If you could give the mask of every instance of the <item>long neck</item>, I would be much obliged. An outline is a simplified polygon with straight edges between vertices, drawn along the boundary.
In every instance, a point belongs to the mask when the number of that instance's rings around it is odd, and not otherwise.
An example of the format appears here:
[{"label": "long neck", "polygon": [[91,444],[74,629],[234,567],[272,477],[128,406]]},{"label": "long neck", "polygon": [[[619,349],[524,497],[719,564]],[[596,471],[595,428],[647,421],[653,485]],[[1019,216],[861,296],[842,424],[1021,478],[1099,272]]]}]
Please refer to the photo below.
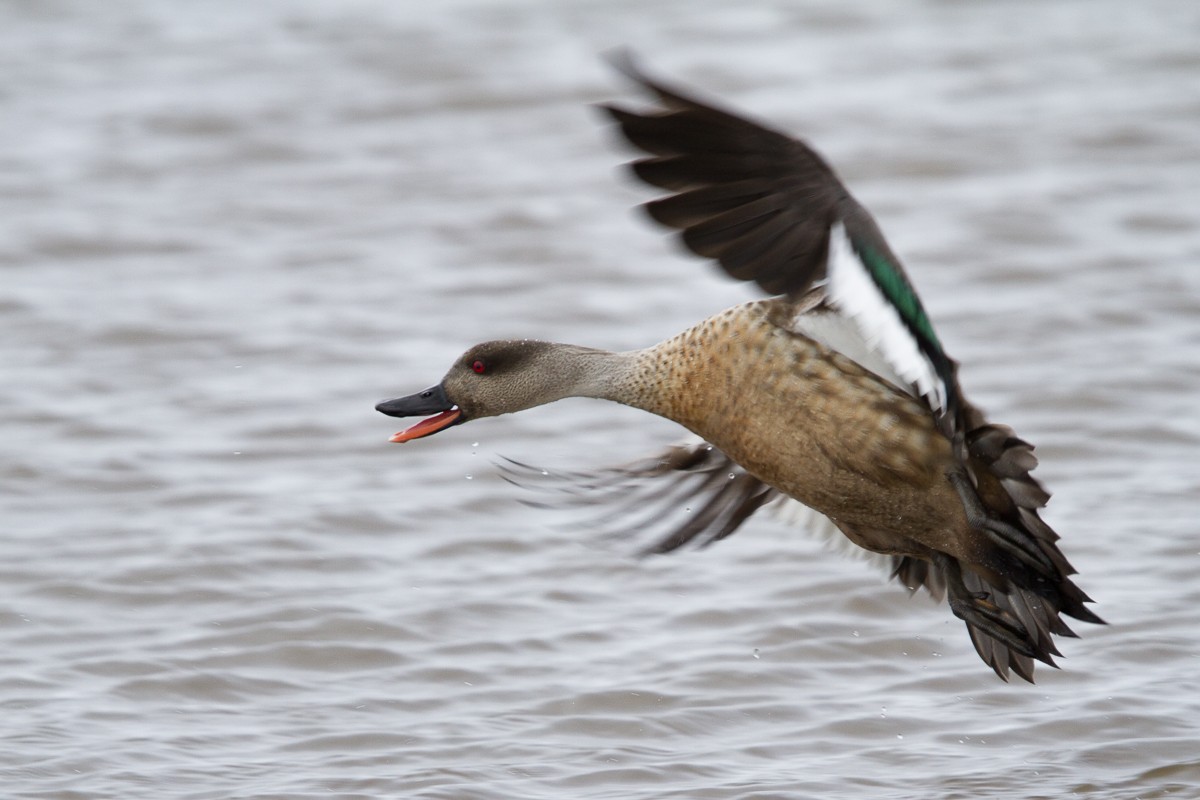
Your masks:
[{"label": "long neck", "polygon": [[740,311],[739,306],[653,346],[641,350],[614,352],[566,344],[547,344],[542,369],[534,371],[546,380],[548,384],[531,390],[528,396],[537,397],[539,404],[569,397],[588,397],[613,401],[665,417],[691,428],[711,413],[714,397],[699,390],[714,377],[709,374],[714,368],[712,346],[715,340],[723,338],[721,327],[725,317]]},{"label": "long neck", "polygon": [[690,330],[652,347],[633,351],[615,352],[565,345],[556,347],[556,370],[561,377],[562,397],[588,397],[613,401],[682,422],[680,418],[679,397],[666,388],[681,382],[686,385],[687,356]]},{"label": "long neck", "polygon": [[553,376],[553,389],[548,389],[546,402],[571,397],[585,397],[609,400],[637,407],[642,407],[637,401],[642,380],[639,376],[643,351],[615,352],[567,344],[554,344],[549,356],[548,372]]},{"label": "long neck", "polygon": [[744,413],[744,381],[774,377],[770,371],[754,370],[746,359],[764,351],[774,340],[777,326],[771,319],[772,301],[757,301],[729,308],[654,346],[640,350],[620,353],[593,351],[604,366],[590,369],[585,396],[607,399],[647,411],[674,421],[703,436],[712,434],[710,427],[733,415]]}]

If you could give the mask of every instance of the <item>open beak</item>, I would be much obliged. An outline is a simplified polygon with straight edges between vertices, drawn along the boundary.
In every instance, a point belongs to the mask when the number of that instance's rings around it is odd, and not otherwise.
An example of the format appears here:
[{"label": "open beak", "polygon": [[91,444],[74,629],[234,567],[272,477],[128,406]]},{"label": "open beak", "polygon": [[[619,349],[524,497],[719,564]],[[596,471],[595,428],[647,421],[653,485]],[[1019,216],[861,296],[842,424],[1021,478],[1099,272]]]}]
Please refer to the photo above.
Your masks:
[{"label": "open beak", "polygon": [[379,403],[375,409],[387,415],[397,417],[407,417],[434,414],[434,416],[427,418],[392,436],[389,441],[399,443],[427,436],[465,421],[461,409],[449,400],[441,384],[416,394]]}]

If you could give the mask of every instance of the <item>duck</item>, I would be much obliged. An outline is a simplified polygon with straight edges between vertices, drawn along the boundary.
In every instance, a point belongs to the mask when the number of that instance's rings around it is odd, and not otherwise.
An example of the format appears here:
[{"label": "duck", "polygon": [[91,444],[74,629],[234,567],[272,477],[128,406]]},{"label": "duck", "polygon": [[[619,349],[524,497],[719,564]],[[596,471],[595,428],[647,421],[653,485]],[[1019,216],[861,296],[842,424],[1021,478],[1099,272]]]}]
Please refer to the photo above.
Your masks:
[{"label": "duck", "polygon": [[597,106],[620,136],[642,155],[628,165],[636,179],[666,194],[643,204],[652,220],[677,232],[686,250],[716,264],[731,278],[756,284],[767,296],[731,307],[655,345],[625,352],[528,339],[488,341],[466,349],[436,386],[376,405],[383,415],[424,418],[390,438],[398,443],[421,439],[478,419],[522,411],[570,397],[598,397],[673,420],[700,440],[609,475],[669,488],[671,481],[699,477],[700,510],[649,549],[662,553],[726,538],[772,500],[792,499],[827,519],[851,544],[889,560],[892,576],[912,593],[923,588],[962,621],[980,658],[1005,682],[1011,673],[1033,683],[1035,661],[1057,668],[1055,637],[1077,637],[1062,617],[1104,625],[1072,578],[1076,572],[1058,547],[1059,536],[1038,514],[1051,496],[1031,474],[1038,463],[1033,447],[1007,426],[990,422],[965,396],[957,378],[957,362],[947,355],[907,273],[870,213],[855,199],[828,163],[804,141],[647,74],[628,56],[617,56],[613,64],[650,99],[644,108],[612,103]]}]

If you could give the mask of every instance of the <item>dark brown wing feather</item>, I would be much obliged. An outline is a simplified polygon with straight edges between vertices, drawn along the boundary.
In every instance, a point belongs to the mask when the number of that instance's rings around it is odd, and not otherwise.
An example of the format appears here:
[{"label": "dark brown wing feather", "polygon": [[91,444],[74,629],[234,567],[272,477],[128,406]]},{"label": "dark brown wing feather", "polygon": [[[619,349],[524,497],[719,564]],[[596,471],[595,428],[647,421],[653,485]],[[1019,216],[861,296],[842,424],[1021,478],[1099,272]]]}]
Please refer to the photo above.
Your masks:
[{"label": "dark brown wing feather", "polygon": [[[1027,634],[1029,649],[1041,660],[1053,665],[1051,656],[1059,655],[1050,635],[1077,637],[1060,615],[1095,624],[1106,624],[1084,604],[1094,602],[1069,577],[1077,573],[1056,544],[1060,537],[1039,516],[1050,495],[1031,474],[1038,462],[1031,445],[1016,436],[1008,426],[987,422],[979,410],[968,404],[962,411],[968,428],[965,440],[968,453],[967,466],[988,516],[1006,525],[1015,534],[1016,542],[998,547],[1001,557],[1008,560],[1004,570],[1005,586],[994,586],[983,576],[965,571],[961,577],[969,592],[986,592],[998,607],[1019,621]],[[1032,683],[1033,662],[968,623],[967,627],[978,654],[1004,679],[1009,669]]]},{"label": "dark brown wing feather", "polygon": [[797,298],[828,277],[831,232],[839,222],[883,299],[896,308],[907,331],[943,385],[945,397],[943,423],[949,437],[957,436],[959,396],[954,363],[943,351],[911,282],[868,211],[853,198],[827,163],[805,143],[764,125],[690,96],[643,75],[625,53],[613,60],[616,67],[655,96],[658,106],[640,112],[612,105],[602,105],[629,142],[651,156],[632,163],[635,176],[672,194],[644,204],[652,219],[681,232],[682,243],[695,254],[715,260],[732,278],[754,282],[770,294]]},{"label": "dark brown wing feather", "polygon": [[693,543],[706,547],[734,533],[753,513],[767,503],[783,496],[746,472],[721,451],[704,442],[673,447],[658,456],[623,466],[589,472],[551,473],[510,460],[502,468],[507,479],[518,485],[553,493],[554,500],[534,505],[604,505],[611,511],[599,521],[600,527],[622,537],[652,536],[653,542],[643,549],[646,554],[670,552]]},{"label": "dark brown wing feather", "polygon": [[966,464],[981,504],[988,517],[1008,527],[1010,539],[997,539],[993,560],[998,569],[995,579],[957,566],[950,575],[937,564],[910,557],[895,557],[893,576],[912,592],[923,586],[937,599],[956,586],[967,593],[986,597],[1003,615],[1023,628],[1023,653],[967,620],[966,625],[972,642],[983,661],[1006,681],[1011,672],[1032,683],[1035,658],[1053,666],[1053,657],[1060,655],[1051,635],[1076,637],[1061,615],[1096,624],[1105,622],[1084,604],[1093,602],[1070,578],[1076,572],[1057,545],[1059,537],[1039,516],[1050,495],[1031,474],[1038,462],[1031,445],[1017,437],[1009,427],[987,422],[980,410],[966,403],[962,412],[967,431],[965,436]]},{"label": "dark brown wing feather", "polygon": [[770,294],[800,295],[825,276],[830,229],[838,219],[865,214],[821,157],[802,142],[770,128],[686,96],[644,76],[629,61],[619,61],[617,67],[656,95],[662,108],[637,113],[614,105],[601,106],[619,126],[626,139],[652,156],[634,162],[631,167],[640,180],[675,193],[645,206],[658,223],[681,230],[684,243],[696,254],[714,259],[734,278],[754,281]]}]

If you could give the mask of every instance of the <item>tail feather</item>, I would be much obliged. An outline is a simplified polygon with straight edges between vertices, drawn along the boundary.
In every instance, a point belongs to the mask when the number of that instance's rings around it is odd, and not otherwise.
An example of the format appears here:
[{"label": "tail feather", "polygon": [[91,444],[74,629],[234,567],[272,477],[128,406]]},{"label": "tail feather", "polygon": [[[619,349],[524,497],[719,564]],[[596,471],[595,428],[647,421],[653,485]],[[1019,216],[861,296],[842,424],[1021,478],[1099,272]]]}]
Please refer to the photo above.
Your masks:
[{"label": "tail feather", "polygon": [[1085,605],[1094,601],[1070,579],[1077,572],[1058,547],[1059,535],[1038,515],[1051,496],[1031,474],[1038,464],[1032,445],[1018,437],[1008,426],[988,422],[979,410],[964,400],[953,428],[966,432],[957,440],[980,506],[988,518],[985,532],[995,546],[987,563],[971,567],[940,554],[929,561],[912,556],[893,556],[893,576],[912,592],[924,587],[937,601],[949,593],[955,613],[963,618],[978,655],[1005,681],[1011,672],[1032,683],[1035,659],[1055,667],[1053,657],[1061,655],[1052,636],[1078,637],[1063,619],[1063,615],[1094,624],[1106,623]]},{"label": "tail feather", "polygon": [[[1030,473],[1038,464],[1032,445],[1016,436],[1008,426],[986,422],[978,410],[968,405],[964,410],[967,432],[965,438],[968,468],[986,513],[1004,524],[1024,539],[1024,546],[1034,548],[1046,558],[1037,561],[1012,559],[1003,571],[1008,586],[995,586],[981,573],[963,570],[962,581],[968,591],[988,595],[992,603],[1021,622],[1032,650],[1051,664],[1050,656],[1060,655],[1051,636],[1077,637],[1060,615],[1102,625],[1104,621],[1084,605],[1092,600],[1069,577],[1077,573],[1058,546],[1059,536],[1038,514],[1051,496]],[[1025,655],[1015,653],[967,622],[971,638],[981,656],[1003,679],[1009,669],[1032,683],[1032,661]]]}]

